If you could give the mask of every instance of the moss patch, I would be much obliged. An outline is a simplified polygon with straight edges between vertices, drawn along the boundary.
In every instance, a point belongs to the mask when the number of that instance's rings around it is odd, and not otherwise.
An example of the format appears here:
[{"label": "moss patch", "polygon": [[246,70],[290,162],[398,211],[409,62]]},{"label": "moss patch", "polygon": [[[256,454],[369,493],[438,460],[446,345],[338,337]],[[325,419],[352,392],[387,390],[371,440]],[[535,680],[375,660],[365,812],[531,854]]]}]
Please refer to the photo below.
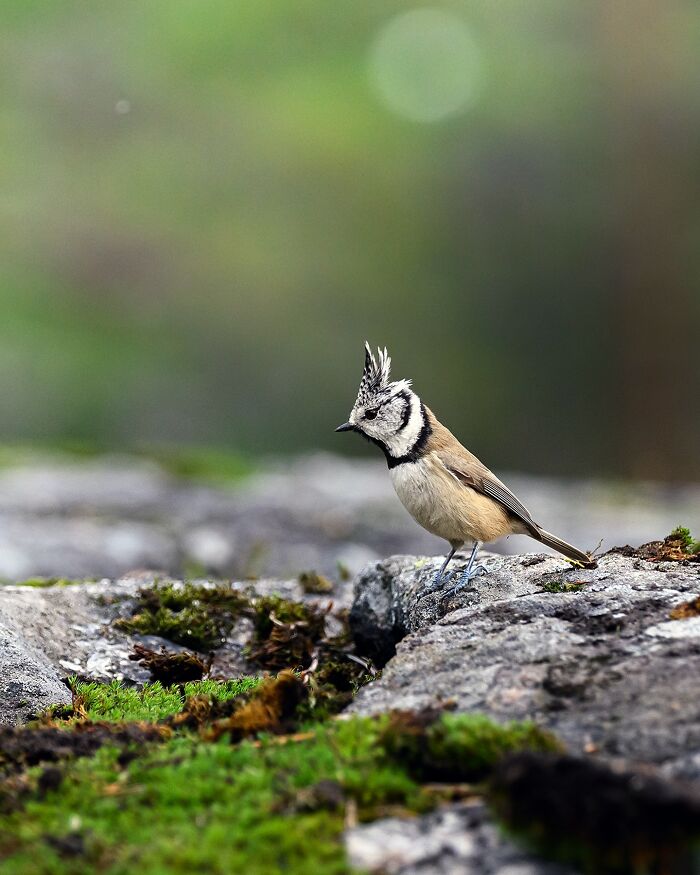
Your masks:
[{"label": "moss patch", "polygon": [[[213,586],[191,583],[162,582],[143,589],[138,593],[134,616],[117,620],[115,625],[126,632],[158,635],[177,643],[191,646],[200,651],[211,651],[221,645],[238,620],[244,617],[252,621],[252,631],[247,646],[248,657],[253,664],[263,670],[273,672],[289,669],[304,672],[316,720],[322,707],[325,716],[339,711],[348,704],[359,687],[377,675],[369,661],[356,655],[350,633],[347,611],[336,612],[334,616],[340,623],[341,633],[329,637],[326,627],[330,609],[306,602],[292,602],[275,595],[255,597],[224,583]],[[185,680],[180,671],[199,673],[206,664],[195,654],[170,656],[137,646],[131,658],[138,659],[148,666],[154,678],[164,681]]]},{"label": "moss patch", "polygon": [[74,679],[70,682],[74,701],[71,707],[64,709],[54,709],[52,716],[58,719],[101,721],[160,721],[182,711],[189,699],[204,696],[216,701],[225,702],[251,692],[260,686],[263,680],[254,676],[224,681],[205,680],[189,682],[176,686],[163,686],[160,682],[148,683],[142,688],[126,687],[116,680],[106,684],[95,682],[82,682]]},{"label": "moss patch", "polygon": [[194,680],[201,680],[209,671],[211,667],[211,657],[206,661],[190,651],[174,652],[167,651],[163,646],[159,652],[137,643],[128,658],[133,661],[137,661],[148,670],[152,680],[166,684],[181,683]]},{"label": "moss patch", "polygon": [[480,780],[487,776],[495,763],[511,752],[524,749],[546,751],[562,750],[555,737],[530,722],[511,723],[506,726],[500,725],[482,715],[443,714],[429,707],[419,712],[394,712],[389,715],[380,733],[379,743],[396,764],[400,764],[417,780],[423,782],[459,782]]},{"label": "moss patch", "polygon": [[553,593],[567,593],[579,591],[585,587],[585,582],[548,581],[541,585],[541,591]]},{"label": "moss patch", "polygon": [[[343,873],[348,871],[340,838],[349,810],[363,821],[397,810],[422,811],[435,807],[436,793],[421,785],[418,752],[410,770],[403,761],[403,736],[410,735],[412,744],[432,730],[444,742],[432,751],[453,759],[465,773],[479,773],[502,757],[503,751],[534,742],[539,747],[547,741],[518,726],[497,727],[481,717],[430,715],[409,726],[405,718],[354,718],[315,727],[303,734],[231,744],[229,732],[213,742],[189,731],[141,749],[102,745],[90,759],[72,760],[58,767],[29,769],[14,789],[16,810],[3,816],[0,832],[0,856],[4,875],[59,873],[193,872],[300,873]],[[78,730],[62,731],[67,737]],[[26,729],[19,733],[47,731]]]},{"label": "moss patch", "polygon": [[52,577],[35,577],[20,582],[14,585],[36,588],[47,588],[57,586],[61,587],[71,585],[80,582],[82,583],[90,581],[74,581],[69,579]]},{"label": "moss patch", "polygon": [[136,611],[132,618],[116,620],[115,626],[129,633],[160,636],[176,643],[207,652],[221,645],[243,610],[249,606],[251,600],[228,584],[221,584],[211,587],[190,583],[162,582],[141,590],[137,598]]},{"label": "moss patch", "polygon": [[[431,709],[299,726],[311,693],[302,675],[284,671],[276,678],[230,682],[202,681],[169,689],[153,683],[140,693],[109,685],[73,683],[81,711],[63,724],[2,730],[0,747],[11,775],[0,783],[0,857],[3,875],[126,875],[131,872],[296,873],[348,873],[341,837],[348,817],[365,821],[385,816],[429,811],[445,800],[485,794],[511,829],[546,854],[581,866],[587,872],[665,872],[686,853],[699,827],[697,803],[662,781],[618,775],[602,764],[563,755],[554,737],[529,723],[495,724],[484,716],[446,713]],[[128,722],[145,712],[161,722]]]},{"label": "moss patch", "polygon": [[653,541],[636,548],[630,546],[614,547],[609,553],[644,559],[648,561],[658,562],[663,561],[692,562],[700,562],[700,542],[693,539],[690,530],[686,527],[678,526],[661,541]]},{"label": "moss patch", "polygon": [[[214,722],[211,728],[204,733],[208,739],[217,739],[226,733],[233,742],[265,732],[274,733],[292,732],[297,726],[300,715],[300,707],[308,698],[308,689],[300,677],[288,670],[284,670],[274,679],[268,678],[259,686],[242,706],[233,709],[231,716]],[[190,699],[190,708],[195,702]]]},{"label": "moss patch", "polygon": [[272,670],[290,667],[306,668],[310,665],[318,643],[325,639],[325,625],[327,611],[322,611],[317,607],[303,603],[287,601],[277,596],[266,596],[251,601],[246,612],[252,615],[254,630],[253,636],[250,646],[250,657],[263,667]]},{"label": "moss patch", "polygon": [[[37,764],[93,755],[100,748],[108,744],[124,748],[170,737],[171,731],[166,727],[143,722],[106,724],[102,723],[82,722],[73,728],[64,728],[57,725],[30,727],[0,727],[0,774],[11,774],[26,767]],[[0,799],[3,795],[4,787],[0,785]]]},{"label": "moss patch", "polygon": [[692,536],[689,527],[677,526],[670,534],[666,540],[669,540],[676,543],[684,553],[690,555],[700,553],[700,540],[695,540]]},{"label": "moss patch", "polygon": [[39,775],[32,773],[23,812],[6,817],[0,840],[0,854],[4,875],[108,872],[112,873],[153,872],[271,873],[278,872],[341,873],[347,871],[339,838],[343,825],[342,815],[320,810],[289,818],[271,815],[273,809],[301,788],[313,784],[319,774],[328,770],[329,750],[319,743],[306,748],[205,745],[190,737],[179,737],[121,766],[117,750],[103,747],[92,759],[70,764],[58,788],[41,796],[35,786]]}]

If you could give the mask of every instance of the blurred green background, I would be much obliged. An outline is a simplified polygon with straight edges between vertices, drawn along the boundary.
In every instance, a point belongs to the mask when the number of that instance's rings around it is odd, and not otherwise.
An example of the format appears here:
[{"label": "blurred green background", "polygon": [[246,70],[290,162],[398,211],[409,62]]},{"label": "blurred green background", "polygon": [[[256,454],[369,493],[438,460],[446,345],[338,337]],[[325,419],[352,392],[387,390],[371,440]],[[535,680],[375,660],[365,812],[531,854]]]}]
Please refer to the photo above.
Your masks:
[{"label": "blurred green background", "polygon": [[361,369],[363,339],[390,347],[396,376],[411,376],[417,390],[464,442],[495,468],[558,474],[699,480],[700,162],[700,4],[675,0],[567,2],[512,0],[434,3],[231,0],[2,0],[0,119],[0,440],[76,443],[119,448],[164,442],[229,447],[249,453],[292,452],[315,447],[370,454],[362,442],[332,433],[352,405]]}]

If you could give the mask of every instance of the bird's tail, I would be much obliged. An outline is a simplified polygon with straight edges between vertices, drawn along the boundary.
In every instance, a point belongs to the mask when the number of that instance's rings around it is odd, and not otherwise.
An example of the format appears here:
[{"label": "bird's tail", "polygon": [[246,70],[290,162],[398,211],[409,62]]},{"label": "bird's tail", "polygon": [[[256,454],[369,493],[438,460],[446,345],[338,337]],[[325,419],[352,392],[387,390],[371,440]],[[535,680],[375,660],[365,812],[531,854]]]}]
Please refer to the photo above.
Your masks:
[{"label": "bird's tail", "polygon": [[594,568],[597,564],[594,558],[590,555],[569,544],[556,536],[542,529],[538,529],[535,537],[545,545],[554,549],[570,559],[575,561],[588,568]]}]

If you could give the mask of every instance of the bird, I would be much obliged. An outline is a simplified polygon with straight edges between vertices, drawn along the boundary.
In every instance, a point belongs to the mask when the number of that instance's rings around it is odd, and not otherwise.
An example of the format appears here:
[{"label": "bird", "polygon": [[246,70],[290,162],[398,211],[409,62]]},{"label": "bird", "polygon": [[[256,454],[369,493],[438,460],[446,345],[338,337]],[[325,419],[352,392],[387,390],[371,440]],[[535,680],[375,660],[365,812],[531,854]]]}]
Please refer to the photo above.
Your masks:
[{"label": "bird", "polygon": [[449,542],[451,548],[429,589],[438,589],[449,576],[443,577],[452,558],[467,542],[473,545],[469,559],[461,580],[448,594],[455,593],[476,577],[489,572],[485,565],[475,562],[480,546],[510,534],[526,534],[584,567],[596,567],[593,557],[543,529],[512,491],[452,434],[413,390],[410,379],[391,381],[391,359],[386,349],[378,349],[376,358],[366,341],[362,379],[348,421],[337,427],[336,432],[355,431],[381,449],[386,459],[394,489],[405,508],[425,530]]}]

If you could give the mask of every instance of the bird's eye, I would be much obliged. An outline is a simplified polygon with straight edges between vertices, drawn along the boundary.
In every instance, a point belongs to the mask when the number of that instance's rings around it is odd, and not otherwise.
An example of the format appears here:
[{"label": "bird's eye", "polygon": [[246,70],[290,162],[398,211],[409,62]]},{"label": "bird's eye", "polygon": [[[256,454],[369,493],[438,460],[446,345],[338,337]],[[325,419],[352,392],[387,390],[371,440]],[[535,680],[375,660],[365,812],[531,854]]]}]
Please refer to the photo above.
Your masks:
[{"label": "bird's eye", "polygon": [[376,418],[377,414],[377,410],[367,410],[364,415],[365,420],[372,420]]}]

